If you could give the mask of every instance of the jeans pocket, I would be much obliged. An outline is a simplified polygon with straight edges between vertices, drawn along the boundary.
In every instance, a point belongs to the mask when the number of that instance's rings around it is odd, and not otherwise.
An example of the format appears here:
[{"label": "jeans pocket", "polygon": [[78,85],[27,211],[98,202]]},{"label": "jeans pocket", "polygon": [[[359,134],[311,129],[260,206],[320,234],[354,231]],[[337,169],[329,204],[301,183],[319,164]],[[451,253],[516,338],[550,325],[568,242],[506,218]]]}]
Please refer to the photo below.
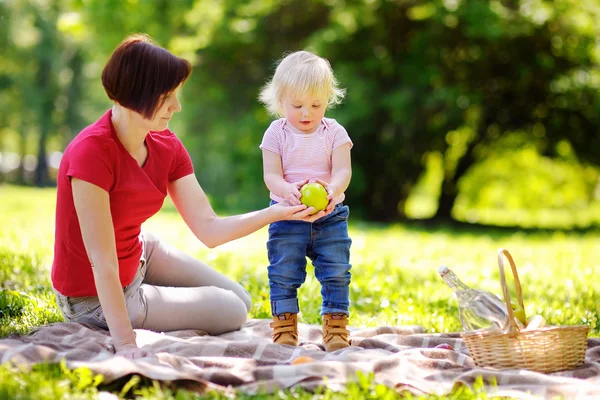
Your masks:
[{"label": "jeans pocket", "polygon": [[345,205],[338,205],[338,209],[334,209],[334,211],[331,216],[331,220],[338,222],[347,221],[347,220],[349,216],[349,207]]},{"label": "jeans pocket", "polygon": [[128,315],[134,329],[142,329],[146,321],[147,315],[147,305],[143,291],[143,287],[140,287],[135,294],[126,298],[126,304]]},{"label": "jeans pocket", "polygon": [[143,281],[145,278],[148,266],[148,264],[146,260],[145,259],[141,259],[140,262],[141,264],[139,268],[139,272]]},{"label": "jeans pocket", "polygon": [[102,327],[107,326],[106,320],[103,312],[102,307],[98,306],[97,308],[91,311],[93,317],[95,321],[97,321]]},{"label": "jeans pocket", "polygon": [[90,314],[93,309],[100,306],[98,298],[93,296],[79,297],[74,297],[62,296],[60,303],[62,304],[61,309],[66,319],[70,321],[75,321],[86,315]]},{"label": "jeans pocket", "polygon": [[147,262],[143,257],[140,261],[135,275],[131,282],[123,288],[124,293],[128,293],[137,290],[144,280],[145,278],[147,267]]}]

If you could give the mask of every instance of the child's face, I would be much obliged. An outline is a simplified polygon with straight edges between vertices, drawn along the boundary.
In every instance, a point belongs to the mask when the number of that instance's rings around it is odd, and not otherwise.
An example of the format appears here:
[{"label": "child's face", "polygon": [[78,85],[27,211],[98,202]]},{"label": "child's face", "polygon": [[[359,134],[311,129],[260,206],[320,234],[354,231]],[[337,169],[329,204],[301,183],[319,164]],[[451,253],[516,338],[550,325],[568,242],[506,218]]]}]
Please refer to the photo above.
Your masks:
[{"label": "child's face", "polygon": [[284,115],[293,126],[300,131],[306,133],[311,133],[315,131],[324,116],[327,104],[327,99],[320,98],[311,96],[307,96],[303,98],[298,98],[288,95],[283,98],[282,105]]}]

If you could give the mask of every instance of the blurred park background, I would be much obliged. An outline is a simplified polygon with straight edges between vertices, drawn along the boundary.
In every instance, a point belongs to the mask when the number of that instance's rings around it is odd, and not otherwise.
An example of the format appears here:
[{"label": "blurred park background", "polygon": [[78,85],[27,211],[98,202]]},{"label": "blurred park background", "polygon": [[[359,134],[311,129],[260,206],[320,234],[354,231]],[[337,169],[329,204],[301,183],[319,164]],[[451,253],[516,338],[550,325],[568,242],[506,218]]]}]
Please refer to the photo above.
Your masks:
[{"label": "blurred park background", "polygon": [[[256,99],[284,52],[311,49],[330,61],[347,96],[344,103],[327,113],[346,127],[354,143],[352,151],[353,177],[345,200],[351,207],[352,264],[351,311],[353,327],[421,325],[429,332],[455,332],[461,329],[456,301],[436,272],[440,264],[452,267],[470,285],[500,294],[499,277],[495,257],[498,246],[510,249],[518,265],[527,315],[541,314],[550,325],[588,324],[591,337],[600,337],[600,248],[598,244],[600,215],[600,0],[0,0],[0,337],[26,333],[39,326],[64,320],[55,304],[49,274],[54,239],[55,177],[63,150],[80,130],[98,119],[111,105],[101,86],[100,73],[112,50],[131,32],[147,33],[163,46],[193,63],[193,74],[180,93],[183,110],[169,126],[183,140],[193,160],[197,176],[218,212],[225,214],[266,207],[269,195],[262,178],[261,138],[272,119]],[[270,318],[265,230],[213,250],[204,247],[185,226],[170,203],[146,223],[147,228],[245,286],[254,299],[250,318]],[[23,372],[19,376],[2,365],[0,383],[6,398],[55,399],[57,391],[72,387],[55,373]],[[309,263],[307,281],[299,293],[302,323],[320,323],[319,284]]]},{"label": "blurred park background", "polygon": [[346,102],[327,113],[346,127],[355,145],[352,151],[354,175],[346,196],[355,217],[366,221],[387,222],[422,219],[529,228],[588,228],[600,225],[600,38],[600,1],[594,0],[67,0],[0,0],[0,182],[41,187],[52,187],[63,149],[82,128],[97,120],[111,105],[101,86],[100,73],[110,53],[128,33],[145,32],[163,46],[193,63],[193,74],[180,94],[183,110],[169,126],[188,147],[200,182],[216,208],[225,212],[244,211],[268,205],[268,192],[263,182],[260,141],[272,118],[257,101],[258,91],[274,71],[275,62],[286,52],[307,48],[328,59],[347,94]]}]

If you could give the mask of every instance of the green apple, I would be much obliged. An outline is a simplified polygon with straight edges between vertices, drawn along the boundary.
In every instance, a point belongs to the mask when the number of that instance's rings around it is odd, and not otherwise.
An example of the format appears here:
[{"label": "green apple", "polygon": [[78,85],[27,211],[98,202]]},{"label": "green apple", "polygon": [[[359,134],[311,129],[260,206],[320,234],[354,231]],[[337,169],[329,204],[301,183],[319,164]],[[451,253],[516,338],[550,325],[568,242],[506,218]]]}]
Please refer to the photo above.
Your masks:
[{"label": "green apple", "polygon": [[313,214],[326,208],[328,203],[327,196],[327,192],[321,184],[315,182],[306,184],[300,189],[301,195],[300,201],[308,207],[314,207],[315,211]]},{"label": "green apple", "polygon": [[525,311],[518,303],[512,302],[511,303],[511,304],[514,316],[518,320],[525,326],[527,325],[527,320],[526,316]]}]

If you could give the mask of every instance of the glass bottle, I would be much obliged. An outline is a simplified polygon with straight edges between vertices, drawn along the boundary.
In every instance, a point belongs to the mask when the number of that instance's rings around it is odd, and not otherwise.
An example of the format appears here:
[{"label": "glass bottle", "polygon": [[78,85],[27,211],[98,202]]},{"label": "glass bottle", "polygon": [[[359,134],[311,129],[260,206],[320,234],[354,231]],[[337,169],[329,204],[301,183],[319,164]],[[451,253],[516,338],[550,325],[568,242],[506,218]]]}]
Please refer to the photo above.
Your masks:
[{"label": "glass bottle", "polygon": [[508,315],[505,303],[492,293],[482,290],[471,288],[461,281],[452,270],[445,266],[441,266],[438,271],[440,275],[449,287],[453,290],[458,302],[460,320],[464,331],[472,331],[482,329],[503,331],[507,325]]}]

